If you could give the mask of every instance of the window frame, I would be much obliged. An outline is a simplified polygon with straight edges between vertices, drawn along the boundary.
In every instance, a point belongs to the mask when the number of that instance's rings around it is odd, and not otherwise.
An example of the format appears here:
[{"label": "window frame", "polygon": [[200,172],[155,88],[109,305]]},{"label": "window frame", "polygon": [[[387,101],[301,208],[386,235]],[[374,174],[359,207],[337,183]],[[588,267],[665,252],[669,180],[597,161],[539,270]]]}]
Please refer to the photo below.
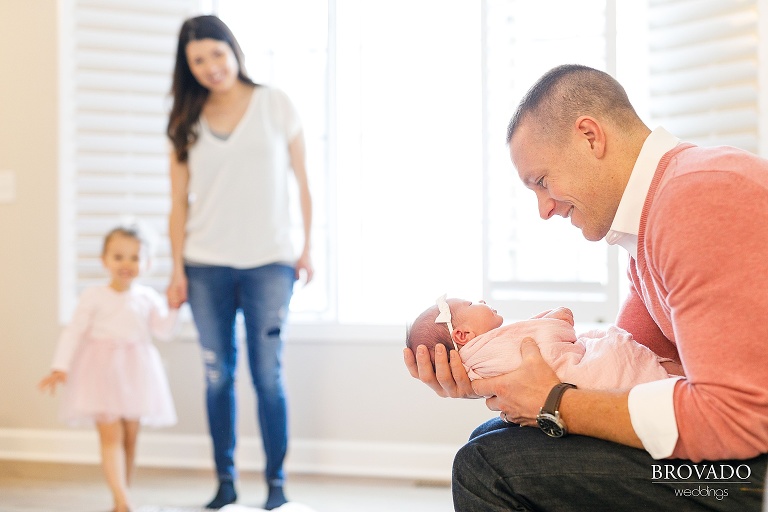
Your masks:
[{"label": "window frame", "polygon": [[[59,3],[60,61],[59,142],[60,168],[59,179],[60,201],[59,232],[60,269],[59,277],[60,321],[68,322],[74,307],[79,284],[76,276],[77,256],[77,210],[75,184],[77,170],[75,150],[77,143],[74,91],[78,83],[74,67],[77,59],[74,53],[74,28],[80,5],[99,5],[96,1],[65,0]],[[605,300],[594,308],[587,301],[583,302],[584,309],[576,313],[577,319],[582,317],[610,323],[615,317],[626,291],[623,262],[626,258],[625,253],[607,245],[608,283],[499,282],[489,279],[488,226],[489,209],[485,207],[483,213],[482,289],[485,296],[501,309],[518,312],[520,317],[549,308],[553,304],[551,299],[520,302],[515,300],[489,299],[500,292],[530,289],[574,293],[602,293]],[[331,283],[328,292],[329,310],[317,315],[294,315],[289,329],[291,333],[304,339],[351,341],[402,340],[404,329],[396,319],[390,324],[339,324],[337,311],[338,289]],[[328,89],[327,102],[327,146],[325,156],[329,170],[327,195],[325,199],[328,237],[334,241],[337,233],[336,189],[334,169],[338,162],[338,141],[335,133],[337,92],[334,73],[329,72],[327,78]],[[607,25],[606,52],[607,71],[615,76],[619,65],[617,35],[622,30],[617,24],[617,0],[606,0]],[[763,156],[768,155],[768,94],[761,89],[755,107],[758,120],[759,153]],[[498,138],[498,134],[489,132],[485,118],[488,109],[486,104],[483,109],[484,120],[482,130],[483,203],[487,204],[489,196],[488,173],[489,157],[488,140]],[[334,70],[337,45],[334,28],[337,0],[329,0],[328,70]],[[114,9],[156,9],[155,2],[104,1]],[[336,281],[338,276],[336,243],[329,243],[327,247],[329,279]],[[204,3],[196,0],[174,0],[173,5],[191,15],[200,10]],[[759,37],[756,50],[759,62],[768,62],[768,37]],[[758,16],[757,34],[768,34],[768,16]],[[761,13],[768,13],[768,0],[754,0],[751,4]],[[768,66],[759,66],[757,83],[768,83]],[[483,49],[482,58],[483,81],[488,79],[486,55]],[[482,0],[481,17],[485,22],[489,0]],[[651,0],[651,6],[663,6],[665,0]],[[213,1],[209,10],[215,10],[217,2]],[[506,318],[511,321],[516,316],[507,314]]]},{"label": "window frame", "polygon": [[[488,47],[491,43],[488,36],[488,19],[506,18],[498,13],[491,15],[489,11],[492,3],[499,4],[502,11],[506,3],[508,11],[507,16],[511,16],[517,6],[514,1],[482,0],[483,36],[483,70],[484,90],[483,127],[484,131],[483,172],[483,247],[483,296],[504,314],[505,319],[529,317],[558,305],[566,305],[572,309],[577,320],[583,323],[610,323],[616,318],[621,302],[621,274],[624,266],[620,263],[621,255],[617,247],[600,241],[606,264],[605,282],[595,281],[517,279],[501,280],[492,278],[491,247],[489,228],[492,224],[491,213],[493,177],[489,146],[494,147],[493,141],[500,139],[504,135],[489,132],[489,109],[486,102],[490,91],[489,86],[485,83],[488,79]],[[604,9],[603,36],[605,63],[604,70],[613,76],[617,75],[617,11],[616,0],[606,0]],[[515,173],[514,168],[510,165],[510,172]],[[548,223],[558,222],[551,219]],[[532,194],[526,190],[523,194]],[[567,229],[574,230],[570,225]]]}]

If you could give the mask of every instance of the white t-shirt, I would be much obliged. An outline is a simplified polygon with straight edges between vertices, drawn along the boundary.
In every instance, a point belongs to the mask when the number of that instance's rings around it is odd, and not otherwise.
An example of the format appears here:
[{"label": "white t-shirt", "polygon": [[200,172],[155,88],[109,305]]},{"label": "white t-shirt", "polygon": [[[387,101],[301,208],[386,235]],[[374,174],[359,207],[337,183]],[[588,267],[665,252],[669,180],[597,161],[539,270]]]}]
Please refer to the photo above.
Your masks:
[{"label": "white t-shirt", "polygon": [[184,259],[191,263],[227,266],[237,268],[251,268],[277,262],[291,262],[295,260],[295,253],[290,235],[288,180],[290,161],[288,147],[290,142],[302,129],[297,112],[287,96],[280,90],[263,86],[254,89],[250,102],[242,119],[225,141],[213,134],[202,116],[197,126],[199,138],[189,152],[189,204],[184,252]]}]

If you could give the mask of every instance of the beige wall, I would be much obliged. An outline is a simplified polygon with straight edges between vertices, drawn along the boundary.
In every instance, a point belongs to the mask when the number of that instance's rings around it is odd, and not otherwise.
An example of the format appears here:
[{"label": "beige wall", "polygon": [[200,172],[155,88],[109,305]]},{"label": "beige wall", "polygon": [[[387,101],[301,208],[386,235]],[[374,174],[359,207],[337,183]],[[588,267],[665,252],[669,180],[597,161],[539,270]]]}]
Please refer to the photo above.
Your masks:
[{"label": "beige wall", "polygon": [[[58,206],[57,2],[53,0],[0,0],[0,170],[14,171],[17,189],[15,201],[0,204],[0,339],[2,355],[0,363],[0,457],[93,460],[97,452],[87,439],[67,437],[83,432],[69,430],[56,421],[56,399],[41,395],[34,386],[47,370],[60,328],[58,321]],[[438,461],[424,461],[428,470],[431,463],[437,471],[449,476],[451,451],[462,444],[473,427],[492,415],[481,401],[443,401],[409,377],[402,363],[400,341],[383,336],[362,343],[305,341],[295,336],[288,340],[285,353],[293,446],[288,465],[290,471],[292,457],[310,470],[356,473],[357,455],[368,460],[368,475],[381,463],[382,473],[401,470],[406,475],[413,473],[413,458],[427,458],[431,452],[443,457]],[[160,452],[177,442],[194,447],[207,437],[203,411],[201,373],[197,347],[193,340],[179,340],[159,346],[167,365],[180,420],[178,426],[142,436],[139,443]],[[241,427],[245,444],[258,447],[251,394],[245,369],[240,367]],[[195,464],[185,453],[167,453],[153,464]],[[335,443],[339,443],[350,459],[336,458]],[[72,442],[72,454],[60,447],[67,438]],[[208,461],[207,451],[203,450],[199,460]]]},{"label": "beige wall", "polygon": [[0,402],[0,428],[48,425],[53,417],[48,403],[39,400],[33,388],[51,354],[48,340],[57,335],[58,279],[57,213],[58,209],[57,64],[57,22],[55,1],[16,2],[12,0],[0,0],[0,170],[13,171],[16,183],[16,198],[11,202],[0,203],[0,341],[4,355],[0,360],[0,384],[3,398]]}]

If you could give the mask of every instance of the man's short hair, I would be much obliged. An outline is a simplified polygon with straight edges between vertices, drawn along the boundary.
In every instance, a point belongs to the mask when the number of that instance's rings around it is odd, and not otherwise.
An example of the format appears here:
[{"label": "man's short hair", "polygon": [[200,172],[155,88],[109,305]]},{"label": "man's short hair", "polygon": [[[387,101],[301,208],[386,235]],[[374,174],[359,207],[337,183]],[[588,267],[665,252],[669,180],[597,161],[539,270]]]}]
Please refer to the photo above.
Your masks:
[{"label": "man's short hair", "polygon": [[640,119],[631,104],[624,88],[608,73],[583,65],[569,64],[555,67],[543,75],[528,91],[519,104],[508,126],[506,143],[509,144],[520,124],[531,118],[535,119],[537,131],[543,135],[556,137],[564,132],[570,123],[582,115],[589,115],[602,119],[609,119],[619,126],[630,126]]}]

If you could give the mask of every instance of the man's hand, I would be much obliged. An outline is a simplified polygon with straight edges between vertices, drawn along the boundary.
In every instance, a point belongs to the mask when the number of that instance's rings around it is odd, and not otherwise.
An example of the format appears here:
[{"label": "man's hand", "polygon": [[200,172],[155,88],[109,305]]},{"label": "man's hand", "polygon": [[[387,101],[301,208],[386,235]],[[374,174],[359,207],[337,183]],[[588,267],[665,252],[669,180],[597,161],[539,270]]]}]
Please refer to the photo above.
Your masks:
[{"label": "man's hand", "polygon": [[477,395],[489,397],[486,401],[487,407],[492,410],[503,412],[502,418],[521,425],[530,426],[537,426],[536,417],[544,403],[551,389],[560,382],[557,376],[540,354],[538,346],[532,338],[525,338],[522,342],[521,347],[522,363],[520,367],[507,374],[489,378],[475,380],[472,385],[474,391]]},{"label": "man's hand", "polygon": [[467,375],[457,351],[452,350],[450,360],[445,347],[441,344],[437,344],[435,348],[435,365],[433,370],[429,352],[425,346],[421,345],[417,347],[416,354],[409,348],[404,348],[404,361],[411,375],[426,384],[441,397],[464,398],[480,398],[473,390],[472,384]]}]

